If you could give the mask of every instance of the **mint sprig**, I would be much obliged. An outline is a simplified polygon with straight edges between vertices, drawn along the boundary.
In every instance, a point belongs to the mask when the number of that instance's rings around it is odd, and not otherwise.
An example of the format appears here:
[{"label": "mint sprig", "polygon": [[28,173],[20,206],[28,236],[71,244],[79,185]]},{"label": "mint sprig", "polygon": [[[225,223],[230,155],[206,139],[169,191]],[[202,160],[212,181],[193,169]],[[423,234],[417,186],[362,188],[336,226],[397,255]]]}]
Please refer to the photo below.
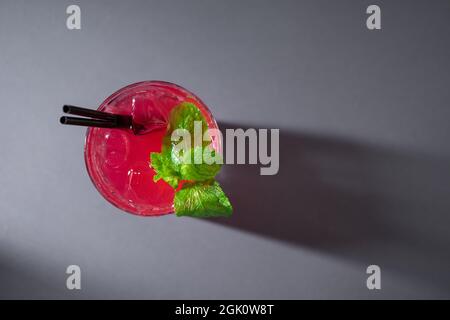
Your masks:
[{"label": "mint sprig", "polygon": [[174,205],[176,216],[210,217],[225,216],[230,216],[232,212],[232,207],[230,202],[218,183],[214,179],[221,168],[221,164],[216,163],[208,164],[203,161],[198,161],[197,157],[203,157],[204,151],[208,151],[213,158],[215,155],[215,150],[204,150],[207,148],[212,148],[211,141],[203,141],[201,146],[195,146],[191,140],[191,148],[183,153],[182,151],[175,152],[174,144],[171,140],[171,136],[174,130],[179,129],[184,129],[190,132],[192,140],[193,140],[195,121],[201,121],[202,132],[206,132],[208,128],[205,118],[195,104],[184,102],[174,108],[169,117],[169,124],[163,142],[161,153],[150,153],[151,164],[156,173],[154,177],[155,182],[162,179],[175,189],[178,189],[180,182],[184,182],[181,189],[175,192]]}]

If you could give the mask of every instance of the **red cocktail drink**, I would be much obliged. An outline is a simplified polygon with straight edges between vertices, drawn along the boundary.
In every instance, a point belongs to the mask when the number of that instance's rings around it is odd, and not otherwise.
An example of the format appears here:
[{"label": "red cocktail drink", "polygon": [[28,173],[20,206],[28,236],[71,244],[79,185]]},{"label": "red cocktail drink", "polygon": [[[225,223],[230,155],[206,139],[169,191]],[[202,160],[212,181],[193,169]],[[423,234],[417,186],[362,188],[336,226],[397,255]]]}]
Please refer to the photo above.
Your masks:
[{"label": "red cocktail drink", "polygon": [[[146,129],[144,134],[135,135],[131,129],[107,128],[100,128],[92,127],[87,129],[85,148],[85,159],[87,169],[93,183],[100,193],[110,202],[118,208],[137,215],[152,216],[167,214],[173,212],[174,189],[165,182],[161,180],[155,183],[153,179],[155,173],[151,166],[149,154],[153,152],[160,152],[169,114],[173,108],[183,102],[190,102],[195,104],[203,114],[210,129],[218,129],[216,122],[205,104],[197,97],[182,87],[167,82],[155,81],[146,81],[130,85],[114,93],[101,104],[98,110],[121,115],[130,115]],[[214,137],[212,142],[214,149],[220,152],[221,148],[221,142],[218,138]]]}]

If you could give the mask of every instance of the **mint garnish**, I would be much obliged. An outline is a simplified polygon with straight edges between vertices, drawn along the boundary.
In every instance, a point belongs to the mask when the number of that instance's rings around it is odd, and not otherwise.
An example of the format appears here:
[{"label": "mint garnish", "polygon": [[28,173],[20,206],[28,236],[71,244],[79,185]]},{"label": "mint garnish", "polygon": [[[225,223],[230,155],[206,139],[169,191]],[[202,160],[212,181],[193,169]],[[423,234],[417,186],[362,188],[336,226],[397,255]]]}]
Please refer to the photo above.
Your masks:
[{"label": "mint garnish", "polygon": [[177,216],[209,217],[226,216],[230,216],[232,213],[232,207],[230,201],[224,193],[217,181],[211,181],[190,183],[186,183],[183,188],[175,193],[174,203],[175,211]]},{"label": "mint garnish", "polygon": [[[181,189],[176,191],[174,202],[175,213],[179,216],[208,217],[230,216],[232,212],[232,207],[228,199],[222,190],[218,182],[214,180],[215,177],[220,170],[221,164],[214,163],[208,164],[202,161],[204,152],[207,151],[213,158],[216,154],[211,145],[211,140],[207,141],[202,141],[201,145],[195,146],[193,140],[194,130],[196,121],[201,122],[202,134],[207,131],[208,127],[205,119],[200,110],[192,103],[183,102],[173,109],[169,117],[169,124],[163,142],[161,153],[151,153],[151,164],[156,173],[154,177],[155,182],[161,179],[165,181],[175,189],[179,187],[180,181],[184,181]],[[186,129],[191,135],[190,147],[187,151],[181,150],[176,150],[175,145],[171,140],[172,132],[177,129]]]},{"label": "mint garnish", "polygon": [[[203,163],[197,164],[195,163],[202,161],[197,158],[201,158],[203,153],[204,148],[212,148],[208,146],[209,147],[199,147],[191,148],[189,152],[183,156],[181,164],[179,168],[181,178],[184,180],[197,181],[203,181],[213,179],[221,169],[221,164],[214,163],[212,164]],[[190,163],[186,163],[190,157],[191,160]],[[213,154],[216,152],[212,149],[211,153]]]},{"label": "mint garnish", "polygon": [[178,173],[173,166],[170,155],[170,152],[166,150],[159,153],[151,153],[151,164],[156,173],[156,175],[152,178],[156,182],[162,179],[174,188],[176,189],[179,183],[180,177]]}]

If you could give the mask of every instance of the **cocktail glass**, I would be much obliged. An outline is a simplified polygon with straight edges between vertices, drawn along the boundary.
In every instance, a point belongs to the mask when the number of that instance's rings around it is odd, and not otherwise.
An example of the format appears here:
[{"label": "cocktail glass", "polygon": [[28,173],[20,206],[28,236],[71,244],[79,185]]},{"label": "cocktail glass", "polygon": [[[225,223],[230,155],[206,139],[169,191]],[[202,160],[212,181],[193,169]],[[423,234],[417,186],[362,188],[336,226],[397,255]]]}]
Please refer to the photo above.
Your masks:
[{"label": "cocktail glass", "polygon": [[[161,152],[162,140],[166,131],[168,117],[172,109],[182,102],[190,102],[195,104],[205,117],[209,129],[219,129],[216,122],[207,106],[197,97],[186,89],[171,83],[160,81],[144,81],[127,86],[110,95],[100,106],[97,110],[122,115],[131,115],[142,125],[144,134],[135,135],[131,129],[91,127],[87,129],[85,145],[85,162],[88,173],[94,185],[104,198],[117,207],[129,213],[145,216],[155,216],[173,213],[173,207],[174,189],[161,179],[156,183],[152,180],[155,173],[151,167],[150,152]],[[219,136],[213,136],[212,144],[215,150],[221,152],[221,142]]]}]

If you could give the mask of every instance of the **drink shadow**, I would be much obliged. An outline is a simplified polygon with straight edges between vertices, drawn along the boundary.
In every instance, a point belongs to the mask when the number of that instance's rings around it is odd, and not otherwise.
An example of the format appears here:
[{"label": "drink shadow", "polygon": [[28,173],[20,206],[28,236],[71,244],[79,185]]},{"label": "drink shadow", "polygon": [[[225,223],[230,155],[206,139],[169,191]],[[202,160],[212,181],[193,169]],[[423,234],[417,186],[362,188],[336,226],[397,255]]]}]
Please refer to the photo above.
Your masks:
[{"label": "drink shadow", "polygon": [[[345,259],[349,259],[365,265],[376,264],[387,270],[416,278],[450,293],[450,235],[447,230],[450,223],[450,161],[443,158],[358,143],[335,138],[301,133],[280,129],[280,168],[278,174],[273,176],[260,176],[260,165],[225,165],[218,178],[234,207],[234,215],[230,218],[212,219],[208,221],[285,242],[295,246],[309,247]],[[223,133],[228,128],[247,128],[239,124],[219,123]]]}]

